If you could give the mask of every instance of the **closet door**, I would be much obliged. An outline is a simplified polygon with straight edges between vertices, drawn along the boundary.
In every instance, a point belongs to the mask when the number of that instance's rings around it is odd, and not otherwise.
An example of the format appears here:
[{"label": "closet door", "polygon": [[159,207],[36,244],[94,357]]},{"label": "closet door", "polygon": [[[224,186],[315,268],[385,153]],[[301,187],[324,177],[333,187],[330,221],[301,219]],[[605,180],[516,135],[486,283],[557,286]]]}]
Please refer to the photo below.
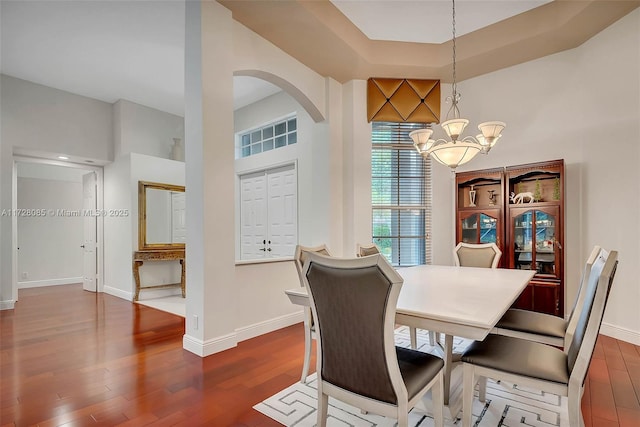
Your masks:
[{"label": "closet door", "polygon": [[292,164],[288,166],[268,171],[267,177],[268,187],[268,224],[267,251],[270,257],[283,257],[293,255],[297,241],[297,185],[296,172]]},{"label": "closet door", "polygon": [[293,256],[297,242],[297,172],[294,164],[245,175],[240,177],[241,205],[241,228],[241,259],[254,259],[288,257]]},{"label": "closet door", "polygon": [[240,178],[241,206],[241,259],[258,259],[267,257],[266,245],[267,239],[267,177],[265,171],[254,174],[245,175]]}]

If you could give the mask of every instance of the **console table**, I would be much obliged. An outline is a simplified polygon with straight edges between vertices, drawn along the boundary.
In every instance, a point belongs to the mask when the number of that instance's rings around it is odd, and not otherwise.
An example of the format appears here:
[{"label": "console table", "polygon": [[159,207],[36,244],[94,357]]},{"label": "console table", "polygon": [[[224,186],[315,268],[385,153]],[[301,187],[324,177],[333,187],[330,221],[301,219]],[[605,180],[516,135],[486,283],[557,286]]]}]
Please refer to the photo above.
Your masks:
[{"label": "console table", "polygon": [[[181,249],[159,250],[149,250],[135,251],[133,257],[133,271],[135,282],[135,288],[134,301],[138,301],[140,290],[143,289],[148,289],[174,287],[181,287],[183,299],[186,295],[185,284],[185,250]],[[177,283],[153,285],[141,287],[140,279],[139,268],[145,261],[168,261],[170,260],[176,260],[180,262],[181,266],[181,281]]]}]

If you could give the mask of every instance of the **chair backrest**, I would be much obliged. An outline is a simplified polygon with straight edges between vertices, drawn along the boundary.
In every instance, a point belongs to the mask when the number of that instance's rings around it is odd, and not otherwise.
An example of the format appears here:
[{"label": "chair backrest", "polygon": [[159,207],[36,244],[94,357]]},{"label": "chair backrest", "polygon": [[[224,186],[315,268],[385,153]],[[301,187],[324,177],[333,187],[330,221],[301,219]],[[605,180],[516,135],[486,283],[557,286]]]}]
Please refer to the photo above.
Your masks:
[{"label": "chair backrest", "polygon": [[601,256],[606,257],[608,255],[607,251],[596,245],[594,247],[585,264],[577,294],[570,312],[567,324],[565,336],[564,347],[567,350],[569,346],[576,328],[579,315],[580,308],[582,308],[585,295],[586,286],[584,284],[588,279],[594,262]]},{"label": "chair backrest", "polygon": [[395,405],[407,392],[400,373],[395,349],[394,336],[395,308],[403,280],[382,255],[348,259],[326,257],[312,252],[303,268],[304,283],[308,291],[316,328],[317,350],[317,370],[319,379],[356,394]]},{"label": "chair backrest", "polygon": [[331,256],[330,252],[325,244],[320,245],[312,247],[308,246],[297,245],[295,249],[294,256],[294,263],[296,267],[298,274],[301,286],[304,286],[302,274],[302,269],[308,257],[308,253],[319,253],[324,255]]},{"label": "chair backrest", "polygon": [[473,267],[495,268],[498,266],[502,253],[495,243],[488,243],[474,244],[461,242],[454,248],[454,262],[456,266]]},{"label": "chair backrest", "polygon": [[567,368],[570,375],[570,383],[581,386],[586,376],[602,321],[608,297],[614,278],[618,262],[618,254],[615,250],[608,253],[603,250],[593,264],[587,281],[582,285],[586,287],[583,303],[578,318],[576,329],[567,352]]},{"label": "chair backrest", "polygon": [[378,246],[372,243],[367,245],[357,244],[356,253],[357,256],[360,257],[374,255],[380,253]]}]

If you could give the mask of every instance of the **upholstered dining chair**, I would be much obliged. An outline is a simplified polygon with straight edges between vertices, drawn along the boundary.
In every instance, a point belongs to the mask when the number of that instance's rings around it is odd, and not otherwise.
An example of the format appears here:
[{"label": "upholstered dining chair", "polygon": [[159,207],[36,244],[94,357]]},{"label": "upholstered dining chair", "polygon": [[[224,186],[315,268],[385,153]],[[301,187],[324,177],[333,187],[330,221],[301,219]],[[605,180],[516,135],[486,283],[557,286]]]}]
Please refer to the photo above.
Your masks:
[{"label": "upholstered dining chair", "polygon": [[454,249],[454,262],[456,266],[474,267],[497,268],[501,258],[502,252],[495,243],[485,243],[475,244],[460,242]]},{"label": "upholstered dining chair", "polygon": [[[472,267],[497,268],[501,258],[502,252],[495,243],[486,243],[474,244],[461,242],[453,250],[455,266]],[[409,330],[411,344],[412,348],[416,348],[417,344],[417,332],[415,327],[410,327]],[[429,344],[432,346],[440,341],[440,334],[433,331],[429,331]]]},{"label": "upholstered dining chair", "polygon": [[[506,336],[490,335],[483,341],[477,341],[471,344],[462,355],[463,369],[463,426],[470,426],[472,419],[472,408],[475,382],[484,378],[492,378],[568,397],[569,426],[573,427],[584,426],[581,410],[581,400],[585,378],[591,360],[617,266],[618,253],[614,250],[607,254],[605,250],[596,259],[584,284],[586,288],[574,333],[565,351],[549,345],[523,339]],[[479,390],[479,399],[484,401],[484,381],[480,381]]]},{"label": "upholstered dining chair", "polygon": [[[315,336],[315,329],[310,307],[304,307],[304,321],[305,345],[303,366],[301,376],[301,382],[305,383],[309,372],[312,346],[312,340]],[[304,287],[304,284],[302,274],[302,268],[307,258],[309,253],[319,253],[324,255],[331,256],[329,250],[325,244],[317,246],[307,246],[297,245],[294,254],[294,261],[299,278],[301,287]]]},{"label": "upholstered dining chair", "polygon": [[359,244],[358,242],[356,250],[356,255],[359,257],[367,256],[376,254],[380,253],[378,246],[373,243],[369,244]]},{"label": "upholstered dining chair", "polygon": [[605,251],[598,246],[595,246],[587,260],[584,267],[578,293],[568,319],[549,314],[519,309],[509,309],[498,322],[492,332],[493,334],[517,337],[560,347],[568,346],[572,338],[585,294],[585,288],[584,283],[589,274],[595,260]]},{"label": "upholstered dining chair", "polygon": [[395,347],[394,332],[396,305],[403,280],[382,254],[350,259],[332,258],[311,252],[303,268],[303,279],[308,292],[316,329],[318,410],[317,426],[326,426],[329,396],[366,411],[398,419],[398,427],[405,427],[408,423],[408,411],[431,389],[435,426],[443,426],[443,360],[436,356],[410,349]]}]

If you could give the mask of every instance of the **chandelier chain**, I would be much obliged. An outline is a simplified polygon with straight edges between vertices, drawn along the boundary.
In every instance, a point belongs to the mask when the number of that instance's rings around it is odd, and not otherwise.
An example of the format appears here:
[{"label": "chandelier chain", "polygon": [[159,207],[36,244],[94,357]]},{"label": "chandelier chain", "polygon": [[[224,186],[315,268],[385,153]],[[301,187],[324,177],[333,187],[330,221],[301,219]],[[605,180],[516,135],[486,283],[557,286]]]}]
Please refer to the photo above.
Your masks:
[{"label": "chandelier chain", "polygon": [[478,153],[487,154],[501,136],[501,132],[506,126],[505,122],[495,121],[481,123],[477,126],[481,133],[475,137],[471,136],[461,137],[469,120],[461,118],[458,106],[461,96],[457,90],[457,53],[456,20],[455,0],[452,1],[452,94],[446,98],[446,102],[452,104],[447,112],[445,121],[440,124],[450,139],[430,139],[433,132],[430,126],[425,129],[418,129],[413,131],[408,135],[413,139],[415,149],[423,156],[432,158],[442,164],[454,169],[458,166],[466,163],[475,157]]},{"label": "chandelier chain", "polygon": [[460,113],[458,107],[458,103],[460,99],[460,95],[457,91],[456,57],[456,21],[455,4],[455,0],[452,0],[452,71],[452,75],[453,79],[452,84],[452,96],[447,97],[447,101],[451,102],[451,106],[448,111],[446,116],[448,120],[451,114],[455,119],[460,118]]},{"label": "chandelier chain", "polygon": [[453,56],[452,54],[453,62],[452,66],[453,68],[453,88],[454,98],[458,97],[457,96],[456,67],[456,25],[455,4],[455,0],[452,0],[452,32]]}]

